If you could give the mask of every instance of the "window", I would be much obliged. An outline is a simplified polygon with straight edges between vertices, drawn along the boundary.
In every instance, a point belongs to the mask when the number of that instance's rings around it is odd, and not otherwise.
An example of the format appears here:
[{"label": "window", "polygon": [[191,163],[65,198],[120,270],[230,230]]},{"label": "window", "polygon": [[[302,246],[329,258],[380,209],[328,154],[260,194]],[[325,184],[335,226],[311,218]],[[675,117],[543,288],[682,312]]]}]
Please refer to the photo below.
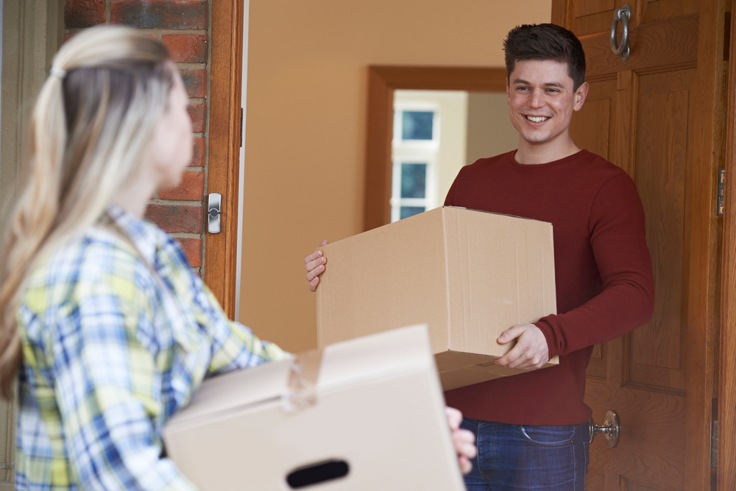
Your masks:
[{"label": "window", "polygon": [[400,112],[401,118],[401,141],[408,141],[415,140],[420,141],[429,141],[433,140],[435,111],[416,111],[406,110]]},{"label": "window", "polygon": [[438,109],[432,106],[412,105],[402,106],[395,107],[394,117],[393,164],[391,210],[391,221],[399,220],[425,211],[437,205],[430,198],[434,184],[433,169],[436,165],[438,146]]},{"label": "window", "polygon": [[427,187],[428,167],[428,162],[398,161],[394,160],[394,173],[392,180],[394,188],[392,194],[392,221],[403,219],[428,210],[427,201]]}]

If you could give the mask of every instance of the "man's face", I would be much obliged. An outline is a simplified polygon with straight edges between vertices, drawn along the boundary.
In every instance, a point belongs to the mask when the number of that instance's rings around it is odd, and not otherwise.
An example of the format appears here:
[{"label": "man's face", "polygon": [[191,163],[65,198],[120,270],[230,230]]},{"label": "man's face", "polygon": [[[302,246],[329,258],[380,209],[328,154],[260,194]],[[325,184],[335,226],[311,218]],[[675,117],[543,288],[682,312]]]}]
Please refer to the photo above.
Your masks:
[{"label": "man's face", "polygon": [[573,79],[569,76],[567,63],[549,60],[525,60],[517,61],[508,81],[507,92],[511,121],[520,136],[520,146],[525,143],[533,146],[540,145],[559,146],[559,148],[572,143],[569,134],[569,126],[574,112],[582,108],[588,89],[587,83],[583,83],[577,90],[573,90]]}]

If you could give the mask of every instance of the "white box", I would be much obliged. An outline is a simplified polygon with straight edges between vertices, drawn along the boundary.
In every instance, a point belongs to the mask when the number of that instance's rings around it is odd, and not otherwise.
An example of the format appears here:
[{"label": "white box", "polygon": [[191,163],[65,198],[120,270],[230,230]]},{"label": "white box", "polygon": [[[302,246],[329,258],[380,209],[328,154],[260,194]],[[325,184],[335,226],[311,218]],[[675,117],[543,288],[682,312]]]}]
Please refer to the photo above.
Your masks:
[{"label": "white box", "polygon": [[[394,491],[425,490],[460,491],[465,490],[452,443],[426,324],[397,329],[338,343],[286,360],[228,374],[205,381],[189,406],[175,415],[163,429],[167,454],[202,491],[255,490],[260,491],[300,489],[307,490]],[[345,476],[305,486],[288,480],[294,471],[328,462],[323,470],[347,472]]]}]

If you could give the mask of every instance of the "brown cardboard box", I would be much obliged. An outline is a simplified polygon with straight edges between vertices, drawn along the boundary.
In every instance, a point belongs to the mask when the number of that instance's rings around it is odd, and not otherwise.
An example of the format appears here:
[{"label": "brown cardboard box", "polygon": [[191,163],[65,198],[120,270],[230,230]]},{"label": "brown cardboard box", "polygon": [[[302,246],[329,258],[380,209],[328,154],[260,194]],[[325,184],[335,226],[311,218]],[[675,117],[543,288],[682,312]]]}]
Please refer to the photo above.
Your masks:
[{"label": "brown cardboard box", "polygon": [[[494,361],[510,349],[496,343],[499,334],[513,325],[534,321],[556,311],[552,225],[545,222],[454,207],[444,207],[433,210],[323,246],[328,263],[317,291],[318,342],[320,346],[381,330],[417,323],[427,323],[443,388],[447,390],[521,372],[496,365]],[[548,365],[556,365],[559,359],[553,358]]]},{"label": "brown cardboard box", "polygon": [[201,490],[227,491],[249,489],[261,491],[300,489],[346,491],[385,491],[428,490],[463,491],[464,487],[444,412],[444,402],[430,347],[427,325],[402,328],[335,344],[286,360],[228,374],[205,381],[189,406],[175,415],[163,429],[167,454]]}]

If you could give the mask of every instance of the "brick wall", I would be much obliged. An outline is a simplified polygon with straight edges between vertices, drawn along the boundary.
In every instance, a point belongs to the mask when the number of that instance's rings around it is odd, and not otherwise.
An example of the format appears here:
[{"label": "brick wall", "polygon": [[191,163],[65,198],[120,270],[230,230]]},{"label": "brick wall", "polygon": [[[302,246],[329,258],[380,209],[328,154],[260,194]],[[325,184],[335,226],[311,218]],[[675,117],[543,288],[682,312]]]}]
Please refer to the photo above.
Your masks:
[{"label": "brick wall", "polygon": [[149,205],[147,217],[180,241],[193,268],[201,273],[202,268],[204,228],[204,193],[207,175],[207,131],[210,28],[210,0],[66,0],[64,15],[65,32],[67,36],[85,28],[104,23],[125,24],[145,31],[162,40],[167,47],[180,70],[190,98],[190,114],[192,118],[194,135],[194,155],[192,163],[185,173],[181,184],[176,188],[159,193]]}]

